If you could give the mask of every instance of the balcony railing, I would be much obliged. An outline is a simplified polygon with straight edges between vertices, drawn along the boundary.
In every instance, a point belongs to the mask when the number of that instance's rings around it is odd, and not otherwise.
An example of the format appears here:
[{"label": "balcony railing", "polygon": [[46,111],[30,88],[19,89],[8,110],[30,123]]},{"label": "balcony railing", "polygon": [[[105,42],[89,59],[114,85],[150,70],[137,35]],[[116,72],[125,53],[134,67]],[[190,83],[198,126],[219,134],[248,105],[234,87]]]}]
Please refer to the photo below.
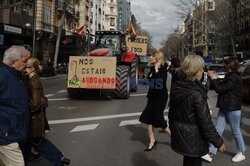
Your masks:
[{"label": "balcony railing", "polygon": [[56,0],[55,7],[59,10],[64,10],[65,6],[65,1],[63,0]]},{"label": "balcony railing", "polygon": [[71,6],[67,6],[66,10],[71,14],[74,15],[74,8]]},{"label": "balcony railing", "polygon": [[75,11],[75,16],[78,20],[80,16],[80,13],[77,11]]}]

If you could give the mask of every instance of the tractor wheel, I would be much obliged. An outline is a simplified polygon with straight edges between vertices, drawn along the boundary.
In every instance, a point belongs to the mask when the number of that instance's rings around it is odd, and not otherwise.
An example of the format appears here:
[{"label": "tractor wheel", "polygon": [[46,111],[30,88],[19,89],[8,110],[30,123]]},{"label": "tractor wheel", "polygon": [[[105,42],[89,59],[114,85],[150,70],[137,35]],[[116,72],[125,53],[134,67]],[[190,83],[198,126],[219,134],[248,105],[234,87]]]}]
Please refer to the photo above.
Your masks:
[{"label": "tractor wheel", "polygon": [[150,70],[150,66],[147,66],[144,70],[143,78],[146,79],[148,79],[148,77]]},{"label": "tractor wheel", "polygon": [[130,84],[131,92],[135,92],[137,91],[138,81],[138,63],[137,58],[134,58],[133,62],[132,60],[131,69],[131,73]]},{"label": "tractor wheel", "polygon": [[116,73],[116,89],[114,91],[114,97],[117,98],[124,99],[128,99],[130,95],[130,68],[129,66],[121,65],[122,66],[117,66]]}]

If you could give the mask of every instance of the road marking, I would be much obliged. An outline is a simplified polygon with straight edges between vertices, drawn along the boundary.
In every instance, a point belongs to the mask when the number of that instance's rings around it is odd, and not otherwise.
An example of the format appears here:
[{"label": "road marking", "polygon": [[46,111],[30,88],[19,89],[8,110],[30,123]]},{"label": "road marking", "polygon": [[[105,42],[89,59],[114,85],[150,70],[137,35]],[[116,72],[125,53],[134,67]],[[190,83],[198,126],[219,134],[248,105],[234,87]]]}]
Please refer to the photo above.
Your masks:
[{"label": "road marking", "polygon": [[134,94],[129,96],[132,96],[130,97],[142,96],[146,96],[148,94]]},{"label": "road marking", "polygon": [[[134,112],[136,113],[121,114],[109,115],[101,116],[89,117],[81,118],[67,119],[57,120],[53,120],[49,121],[49,124],[63,124],[70,123],[81,122],[88,121],[101,120],[110,119],[119,118],[126,117],[137,116],[141,115],[142,112]],[[168,109],[165,109],[164,112],[168,112]]]},{"label": "road marking", "polygon": [[56,93],[63,93],[67,91],[68,90],[61,90]]},{"label": "road marking", "polygon": [[44,96],[49,97],[56,95],[54,94],[49,94]]},{"label": "road marking", "polygon": [[48,99],[48,101],[60,101],[69,100],[71,98],[59,98],[55,99]]},{"label": "road marking", "polygon": [[139,120],[137,118],[136,120],[132,120],[122,121],[121,122],[119,125],[119,126],[123,126],[134,125],[140,124]]},{"label": "road marking", "polygon": [[99,122],[98,124],[94,124],[84,125],[78,126],[71,130],[70,132],[75,132],[84,131],[93,130],[97,128],[98,125],[99,127]]}]

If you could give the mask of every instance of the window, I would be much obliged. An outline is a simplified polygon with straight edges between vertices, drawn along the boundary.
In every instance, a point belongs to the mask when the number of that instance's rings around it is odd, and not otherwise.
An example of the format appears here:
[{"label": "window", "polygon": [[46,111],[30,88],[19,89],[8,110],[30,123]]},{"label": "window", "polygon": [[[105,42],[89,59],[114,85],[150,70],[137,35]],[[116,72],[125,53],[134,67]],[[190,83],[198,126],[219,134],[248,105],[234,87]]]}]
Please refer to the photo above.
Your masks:
[{"label": "window", "polygon": [[111,13],[114,13],[114,7],[111,7],[110,10]]},{"label": "window", "polygon": [[115,26],[115,18],[110,18],[110,26]]},{"label": "window", "polygon": [[47,23],[51,23],[51,9],[48,7],[44,6],[43,9],[43,21]]}]

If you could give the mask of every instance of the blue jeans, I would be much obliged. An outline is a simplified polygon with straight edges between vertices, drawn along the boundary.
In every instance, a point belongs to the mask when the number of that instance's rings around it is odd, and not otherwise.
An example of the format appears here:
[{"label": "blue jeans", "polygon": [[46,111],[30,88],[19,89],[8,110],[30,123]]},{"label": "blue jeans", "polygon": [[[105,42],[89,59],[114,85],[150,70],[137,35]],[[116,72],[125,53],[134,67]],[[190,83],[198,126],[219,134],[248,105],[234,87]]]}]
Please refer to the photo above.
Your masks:
[{"label": "blue jeans", "polygon": [[[233,111],[219,110],[217,119],[216,124],[216,129],[218,133],[220,136],[222,135],[225,128],[227,122],[228,122],[230,126],[237,144],[237,151],[240,152],[244,152],[246,149],[242,135],[240,130],[240,126],[241,112],[240,110],[236,111]],[[209,148],[209,151],[214,154],[216,154],[217,150],[217,148],[216,148],[211,144]]]},{"label": "blue jeans", "polygon": [[37,151],[38,153],[49,161],[55,166],[61,166],[61,159],[64,157],[61,151],[53,145],[50,141],[45,138],[43,138],[42,142],[40,144],[36,145],[32,145]]}]

